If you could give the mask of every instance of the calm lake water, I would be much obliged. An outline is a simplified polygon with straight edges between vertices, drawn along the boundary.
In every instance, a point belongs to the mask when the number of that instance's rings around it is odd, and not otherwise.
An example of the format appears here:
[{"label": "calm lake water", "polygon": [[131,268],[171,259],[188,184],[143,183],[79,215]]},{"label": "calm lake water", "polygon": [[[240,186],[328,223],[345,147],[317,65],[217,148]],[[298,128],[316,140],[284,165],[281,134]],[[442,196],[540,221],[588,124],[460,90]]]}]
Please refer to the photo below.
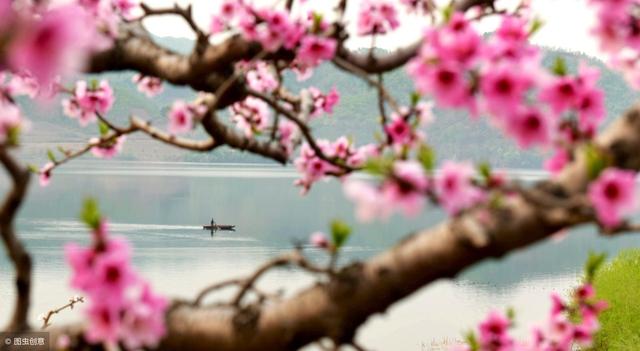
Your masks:
[{"label": "calm lake water", "polygon": [[[63,167],[56,172],[50,186],[43,189],[34,184],[27,202],[18,219],[19,233],[35,259],[33,317],[63,303],[77,293],[67,287],[69,273],[63,259],[62,248],[67,241],[88,242],[87,230],[76,219],[84,196],[95,196],[112,224],[112,231],[129,239],[135,250],[135,265],[158,290],[170,296],[193,298],[201,288],[215,281],[247,274],[264,261],[291,248],[296,240],[305,240],[312,231],[326,230],[331,219],[339,217],[354,225],[355,231],[345,250],[343,262],[370,257],[393,244],[410,232],[439,222],[444,217],[440,211],[431,208],[418,218],[410,220],[397,216],[385,223],[357,224],[353,217],[353,206],[344,200],[339,183],[335,181],[319,184],[306,196],[302,197],[292,183],[296,176],[293,170],[275,166],[226,164],[96,162],[80,161]],[[385,315],[374,316],[361,330],[357,338],[362,344],[380,350],[432,350],[434,345],[457,339],[493,308],[516,307],[520,334],[526,334],[532,324],[543,320],[549,307],[548,296],[551,291],[565,292],[578,281],[581,267],[590,249],[614,254],[624,247],[640,246],[640,239],[633,236],[605,239],[597,237],[592,226],[576,229],[562,241],[549,241],[512,254],[502,260],[485,262],[465,272],[454,281],[441,281],[431,285],[391,308]],[[260,282],[266,290],[286,287],[289,294],[312,282],[311,278],[293,269],[280,269],[269,274]],[[0,324],[7,322],[14,291],[10,278],[14,272],[3,254],[0,258]],[[219,232],[213,237],[201,228],[212,216],[220,223],[237,224],[236,233]],[[74,310],[55,317],[54,323],[79,319],[82,312]],[[308,248],[310,259],[320,262],[326,257],[317,250]],[[0,178],[0,191],[7,189],[7,178]],[[521,176],[536,178],[539,174],[517,172]]]}]

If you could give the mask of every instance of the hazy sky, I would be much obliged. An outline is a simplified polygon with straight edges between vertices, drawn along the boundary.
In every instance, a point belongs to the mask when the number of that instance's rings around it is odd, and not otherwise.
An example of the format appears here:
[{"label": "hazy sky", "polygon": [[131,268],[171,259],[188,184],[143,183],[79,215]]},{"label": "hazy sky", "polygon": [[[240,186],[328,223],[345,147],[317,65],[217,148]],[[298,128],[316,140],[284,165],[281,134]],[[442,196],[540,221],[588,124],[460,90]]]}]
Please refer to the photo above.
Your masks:
[{"label": "hazy sky", "polygon": [[[587,0],[532,0],[533,11],[545,21],[545,26],[534,36],[534,42],[541,45],[564,48],[576,51],[580,51],[596,56],[597,48],[594,41],[589,37],[589,29],[594,21],[591,9],[587,5]],[[392,34],[379,38],[377,42],[379,46],[389,49],[415,41],[419,36],[424,25],[424,19],[408,15],[403,15],[403,26]],[[180,37],[193,37],[192,33],[186,24],[178,18],[170,16],[163,16],[149,19],[145,21],[148,29],[156,35]],[[193,3],[194,13],[197,23],[206,29],[208,25],[212,14],[216,12],[219,7],[220,0],[177,0],[181,4]],[[309,5],[319,9],[331,9],[336,2],[331,0],[307,0]],[[348,12],[348,18],[355,20],[359,0],[351,0]],[[154,7],[169,6],[176,0],[153,0],[146,2]],[[369,39],[363,40],[350,40],[348,45],[352,47],[361,47],[369,45]],[[498,0],[498,6],[514,6],[519,2],[512,0]],[[490,20],[482,25],[482,30],[490,31],[495,25],[495,21]],[[274,1],[265,0],[266,4]]]}]

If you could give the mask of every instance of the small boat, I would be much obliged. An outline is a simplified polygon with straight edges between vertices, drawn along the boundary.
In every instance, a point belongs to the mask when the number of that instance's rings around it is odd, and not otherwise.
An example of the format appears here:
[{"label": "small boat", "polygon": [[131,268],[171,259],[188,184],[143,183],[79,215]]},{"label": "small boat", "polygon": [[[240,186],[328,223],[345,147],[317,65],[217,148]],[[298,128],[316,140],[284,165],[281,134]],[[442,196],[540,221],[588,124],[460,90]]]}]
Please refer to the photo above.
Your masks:
[{"label": "small boat", "polygon": [[217,224],[212,218],[210,224],[211,225],[203,225],[203,230],[211,230],[211,234],[212,236],[214,232],[219,231],[235,231],[235,225],[219,224]]}]

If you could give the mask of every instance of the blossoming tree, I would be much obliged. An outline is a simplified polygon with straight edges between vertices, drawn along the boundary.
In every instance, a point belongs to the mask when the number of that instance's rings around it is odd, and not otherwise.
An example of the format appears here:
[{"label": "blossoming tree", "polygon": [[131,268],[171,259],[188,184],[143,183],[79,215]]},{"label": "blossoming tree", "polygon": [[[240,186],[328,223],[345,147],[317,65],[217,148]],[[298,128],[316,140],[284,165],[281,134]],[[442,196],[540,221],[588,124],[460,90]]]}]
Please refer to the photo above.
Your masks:
[{"label": "blossoming tree", "polygon": [[[68,161],[89,152],[99,158],[112,158],[124,147],[129,134],[142,133],[169,145],[196,152],[214,152],[223,146],[256,154],[283,164],[293,163],[301,176],[295,183],[306,193],[320,179],[334,178],[343,183],[345,196],[356,204],[357,217],[362,221],[381,220],[397,212],[407,216],[418,216],[427,204],[442,207],[450,216],[443,224],[414,233],[395,246],[367,260],[339,268],[334,259],[351,231],[342,223],[334,222],[330,239],[320,232],[311,235],[312,244],[325,249],[332,259],[328,267],[313,265],[299,249],[270,260],[248,277],[216,283],[200,293],[193,301],[171,301],[154,290],[131,266],[132,249],[123,238],[114,237],[93,202],[86,203],[83,216],[94,241],[86,248],[70,243],[64,252],[74,277],[69,284],[88,296],[85,324],[50,326],[55,348],[68,349],[101,348],[199,350],[290,350],[323,339],[361,349],[354,340],[357,329],[369,318],[435,280],[452,276],[481,260],[504,255],[579,224],[594,223],[605,236],[639,229],[624,218],[635,210],[634,184],[640,164],[640,109],[634,107],[603,130],[604,94],[597,86],[599,70],[585,65],[570,73],[560,59],[551,67],[542,66],[540,50],[529,41],[541,24],[527,1],[455,0],[441,5],[428,0],[338,0],[330,11],[317,9],[314,1],[294,0],[265,2],[223,0],[211,3],[214,13],[207,29],[194,22],[191,6],[158,7],[132,0],[75,0],[63,2],[0,0],[0,64],[0,161],[13,181],[0,212],[0,235],[15,269],[16,300],[7,331],[28,331],[35,327],[27,319],[31,298],[31,259],[14,228],[14,219],[26,195],[32,173],[37,173],[41,187],[55,180],[55,170]],[[553,177],[527,187],[491,170],[490,166],[443,160],[437,172],[435,154],[427,137],[432,105],[468,111],[469,119],[485,119],[519,147],[553,151],[544,165]],[[509,336],[510,315],[493,311],[460,350],[570,350],[573,345],[589,345],[597,328],[597,317],[606,304],[596,300],[590,282],[595,264],[590,264],[585,281],[568,302],[554,295],[548,323],[536,329],[531,340],[516,341]],[[322,91],[310,85],[295,91],[283,85],[283,74],[292,71],[303,84],[320,64],[331,64],[365,82],[377,92],[377,108],[370,118],[384,136],[375,143],[360,146],[345,136],[332,141],[315,138],[312,130],[315,120],[330,114],[340,99],[339,90]],[[12,153],[30,133],[16,97],[24,95],[40,104],[59,96],[65,114],[83,126],[97,124],[100,132],[82,148],[49,155],[50,162],[37,169],[24,166]],[[638,44],[638,0],[585,0],[598,19],[591,33],[612,66],[624,73],[631,87],[640,87],[640,48]],[[193,101],[171,101],[166,131],[131,114],[128,125],[113,124],[108,113],[116,102],[109,81],[70,81],[76,72],[98,72],[133,70],[132,83],[150,99],[160,93],[166,83],[193,88]],[[321,281],[289,298],[272,300],[253,285],[270,267],[293,265],[324,277]],[[142,25],[143,18],[170,14],[185,20],[197,37],[192,52],[183,55],[157,45]],[[418,42],[388,54],[375,51],[375,39],[400,28],[403,15],[420,19],[425,32]],[[384,73],[404,68],[413,80],[415,90],[406,106],[384,86]],[[212,305],[202,303],[208,293],[229,286],[238,290],[231,301]],[[344,43],[353,36],[372,38],[371,50],[353,52]],[[485,36],[476,25],[486,17],[499,18],[498,28]],[[202,129],[208,137],[196,141],[181,135],[194,129]],[[355,30],[348,25],[347,8],[357,8]],[[366,172],[374,178],[365,182],[351,175]],[[219,116],[226,109],[229,120]]]}]

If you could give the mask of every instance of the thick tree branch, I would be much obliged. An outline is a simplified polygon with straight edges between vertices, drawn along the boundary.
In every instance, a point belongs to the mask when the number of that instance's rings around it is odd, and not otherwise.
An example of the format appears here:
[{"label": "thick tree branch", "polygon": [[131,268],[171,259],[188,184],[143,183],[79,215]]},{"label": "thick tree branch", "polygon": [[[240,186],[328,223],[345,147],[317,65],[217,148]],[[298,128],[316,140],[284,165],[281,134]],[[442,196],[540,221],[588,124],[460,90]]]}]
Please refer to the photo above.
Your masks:
[{"label": "thick tree branch", "polygon": [[12,182],[12,186],[7,195],[0,211],[0,234],[8,255],[12,262],[15,269],[16,299],[12,316],[5,330],[10,331],[20,331],[29,329],[27,317],[30,304],[31,292],[31,273],[32,263],[31,258],[25,248],[15,233],[14,224],[15,217],[26,195],[30,176],[30,172],[24,167],[18,164],[10,154],[5,146],[0,146],[0,161],[9,174]]},{"label": "thick tree branch", "polygon": [[[265,305],[255,305],[239,310],[229,306],[195,306],[191,303],[176,303],[167,315],[168,335],[159,346],[160,350],[265,350],[293,350],[324,337],[330,337],[337,345],[351,343],[357,330],[371,315],[385,311],[391,305],[437,279],[452,277],[471,265],[487,258],[498,257],[551,236],[559,230],[594,221],[593,211],[586,211],[580,206],[566,206],[566,202],[573,203],[575,198],[583,196],[589,183],[586,161],[579,157],[556,179],[539,183],[532,189],[556,200],[545,206],[519,195],[508,197],[501,206],[482,206],[464,213],[433,228],[413,234],[392,248],[362,263],[351,264],[337,272],[329,281],[317,284],[288,299]],[[600,147],[611,155],[616,167],[638,170],[640,165],[640,107],[636,107],[611,125],[597,141]],[[76,325],[55,330],[55,334],[64,333],[78,337],[82,326]]]}]

